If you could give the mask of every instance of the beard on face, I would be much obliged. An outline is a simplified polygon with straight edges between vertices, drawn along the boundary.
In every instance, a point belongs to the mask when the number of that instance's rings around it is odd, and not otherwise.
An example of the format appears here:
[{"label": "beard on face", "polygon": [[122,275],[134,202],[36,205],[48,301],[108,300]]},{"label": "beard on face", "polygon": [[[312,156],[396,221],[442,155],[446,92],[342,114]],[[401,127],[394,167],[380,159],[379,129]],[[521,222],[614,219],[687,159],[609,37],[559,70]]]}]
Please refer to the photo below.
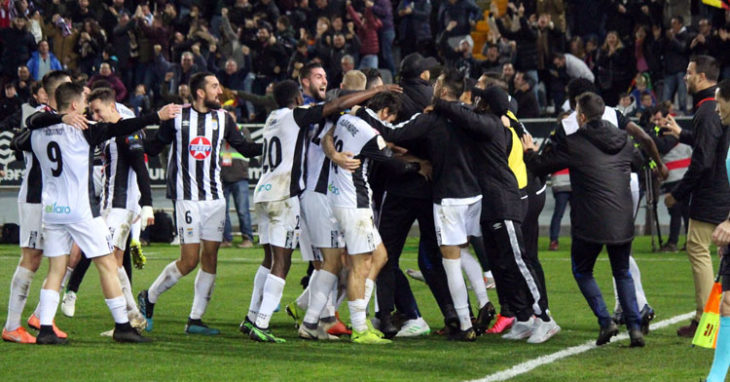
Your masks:
[{"label": "beard on face", "polygon": [[221,108],[221,103],[214,99],[215,100],[212,100],[206,99],[204,102],[204,106],[209,109],[213,109],[216,110]]},{"label": "beard on face", "polygon": [[321,95],[318,87],[313,84],[315,83],[310,82],[309,91],[309,92],[314,99],[319,102],[324,101],[324,99]]}]

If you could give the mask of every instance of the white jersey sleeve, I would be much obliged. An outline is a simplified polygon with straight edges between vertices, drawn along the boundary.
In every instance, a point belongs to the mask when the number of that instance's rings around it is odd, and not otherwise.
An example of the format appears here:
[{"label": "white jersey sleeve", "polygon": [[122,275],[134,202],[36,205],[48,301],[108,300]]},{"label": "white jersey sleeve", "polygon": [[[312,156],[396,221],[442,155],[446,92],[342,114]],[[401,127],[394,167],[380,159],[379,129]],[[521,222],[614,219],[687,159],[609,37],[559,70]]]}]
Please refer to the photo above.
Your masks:
[{"label": "white jersey sleeve", "polygon": [[[370,162],[363,160],[362,165],[355,171],[351,173],[343,170],[333,164],[330,170],[329,178],[328,195],[334,207],[355,208],[371,208],[371,190],[367,181]],[[369,146],[374,145],[377,151],[386,149],[386,143],[376,130],[360,118],[349,115],[344,115],[337,122],[334,132],[334,141],[335,149],[340,152],[345,151],[353,153],[357,159],[365,159],[364,152]]]}]

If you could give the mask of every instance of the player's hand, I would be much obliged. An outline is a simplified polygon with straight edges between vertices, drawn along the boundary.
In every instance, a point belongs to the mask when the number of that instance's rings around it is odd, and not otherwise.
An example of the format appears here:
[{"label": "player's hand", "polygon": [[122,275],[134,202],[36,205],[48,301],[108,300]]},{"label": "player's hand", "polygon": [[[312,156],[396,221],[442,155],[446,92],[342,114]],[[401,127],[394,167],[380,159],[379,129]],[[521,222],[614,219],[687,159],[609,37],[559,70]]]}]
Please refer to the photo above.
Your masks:
[{"label": "player's hand", "polygon": [[432,180],[432,173],[433,169],[430,161],[426,160],[422,160],[418,163],[420,164],[420,168],[418,172],[419,174],[429,181]]},{"label": "player's hand", "polygon": [[360,160],[354,158],[354,154],[350,152],[345,151],[343,152],[338,152],[333,155],[332,161],[336,164],[341,168],[349,172],[353,172],[359,168],[361,164]]},{"label": "player's hand", "polygon": [[665,193],[665,204],[668,208],[672,208],[677,202],[677,201],[673,196],[671,193],[667,193],[666,195]]},{"label": "player's hand", "polygon": [[387,142],[387,147],[396,155],[401,155],[399,156],[405,155],[408,151],[409,150],[405,148],[397,145],[391,142]]},{"label": "player's hand", "polygon": [[69,112],[71,113],[64,114],[62,118],[62,122],[66,124],[74,127],[81,130],[85,130],[89,128],[85,116],[77,112]]},{"label": "player's hand", "polygon": [[164,121],[175,118],[175,116],[181,112],[182,106],[174,104],[168,104],[158,111],[158,116],[160,121]]},{"label": "player's hand", "polygon": [[682,129],[677,123],[675,119],[669,114],[664,121],[664,127],[662,125],[663,135],[671,135],[678,139],[679,139]]},{"label": "player's hand", "polygon": [[358,111],[361,107],[360,105],[354,105],[350,110],[348,114],[353,115],[351,116],[356,116]]},{"label": "player's hand", "polygon": [[429,105],[424,108],[423,113],[426,114],[431,113],[434,109],[434,105]]},{"label": "player's hand", "polygon": [[153,210],[151,206],[143,206],[141,210],[141,229],[144,230],[147,226],[154,225],[154,214]]},{"label": "player's hand", "polygon": [[532,137],[530,134],[526,133],[526,135],[525,133],[521,139],[521,141],[523,146],[523,150],[526,151],[530,150],[537,151],[537,146],[536,146]]},{"label": "player's hand", "polygon": [[719,247],[724,247],[730,244],[730,221],[725,220],[716,227],[712,235],[712,239],[715,244]]}]

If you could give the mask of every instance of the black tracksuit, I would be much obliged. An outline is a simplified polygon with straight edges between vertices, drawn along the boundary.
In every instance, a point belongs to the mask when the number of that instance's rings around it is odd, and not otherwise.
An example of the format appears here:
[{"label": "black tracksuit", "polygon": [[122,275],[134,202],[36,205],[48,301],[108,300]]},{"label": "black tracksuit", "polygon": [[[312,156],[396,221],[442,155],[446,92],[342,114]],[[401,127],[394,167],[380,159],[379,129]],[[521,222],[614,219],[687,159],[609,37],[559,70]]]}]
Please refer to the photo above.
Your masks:
[{"label": "black tracksuit", "polygon": [[602,327],[610,325],[611,319],[600,291],[593,277],[593,267],[602,247],[606,244],[621,304],[630,330],[639,327],[640,321],[633,281],[629,273],[629,259],[634,232],[633,219],[633,210],[630,186],[631,165],[634,155],[634,149],[626,133],[605,121],[589,121],[575,133],[557,141],[540,155],[530,150],[525,155],[526,165],[537,175],[544,175],[567,167],[570,171],[573,194],[571,202],[571,232],[573,240],[571,252],[573,274],[580,288]]},{"label": "black tracksuit", "polygon": [[730,211],[730,187],[724,161],[730,145],[730,134],[727,126],[723,126],[719,117],[715,110],[716,104],[714,98],[715,86],[696,93],[693,97],[698,103],[692,122],[693,127],[691,131],[684,129],[680,136],[680,142],[690,145],[693,149],[690,166],[682,179],[671,192],[672,196],[679,201],[689,199],[689,215],[691,219],[714,224],[718,224],[727,219]]}]

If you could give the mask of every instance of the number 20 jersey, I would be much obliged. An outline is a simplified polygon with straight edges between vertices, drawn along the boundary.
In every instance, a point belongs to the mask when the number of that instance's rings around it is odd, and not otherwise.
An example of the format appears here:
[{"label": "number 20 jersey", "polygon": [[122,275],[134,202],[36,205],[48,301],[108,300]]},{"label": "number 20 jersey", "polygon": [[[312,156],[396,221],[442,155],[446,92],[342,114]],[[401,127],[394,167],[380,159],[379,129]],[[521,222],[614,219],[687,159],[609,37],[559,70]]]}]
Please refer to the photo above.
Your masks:
[{"label": "number 20 jersey", "polygon": [[262,174],[254,191],[254,203],[283,200],[300,195],[305,188],[306,170],[305,166],[307,133],[310,124],[319,122],[322,118],[323,104],[313,106],[277,109],[268,116],[263,130],[264,146],[261,161]]}]

